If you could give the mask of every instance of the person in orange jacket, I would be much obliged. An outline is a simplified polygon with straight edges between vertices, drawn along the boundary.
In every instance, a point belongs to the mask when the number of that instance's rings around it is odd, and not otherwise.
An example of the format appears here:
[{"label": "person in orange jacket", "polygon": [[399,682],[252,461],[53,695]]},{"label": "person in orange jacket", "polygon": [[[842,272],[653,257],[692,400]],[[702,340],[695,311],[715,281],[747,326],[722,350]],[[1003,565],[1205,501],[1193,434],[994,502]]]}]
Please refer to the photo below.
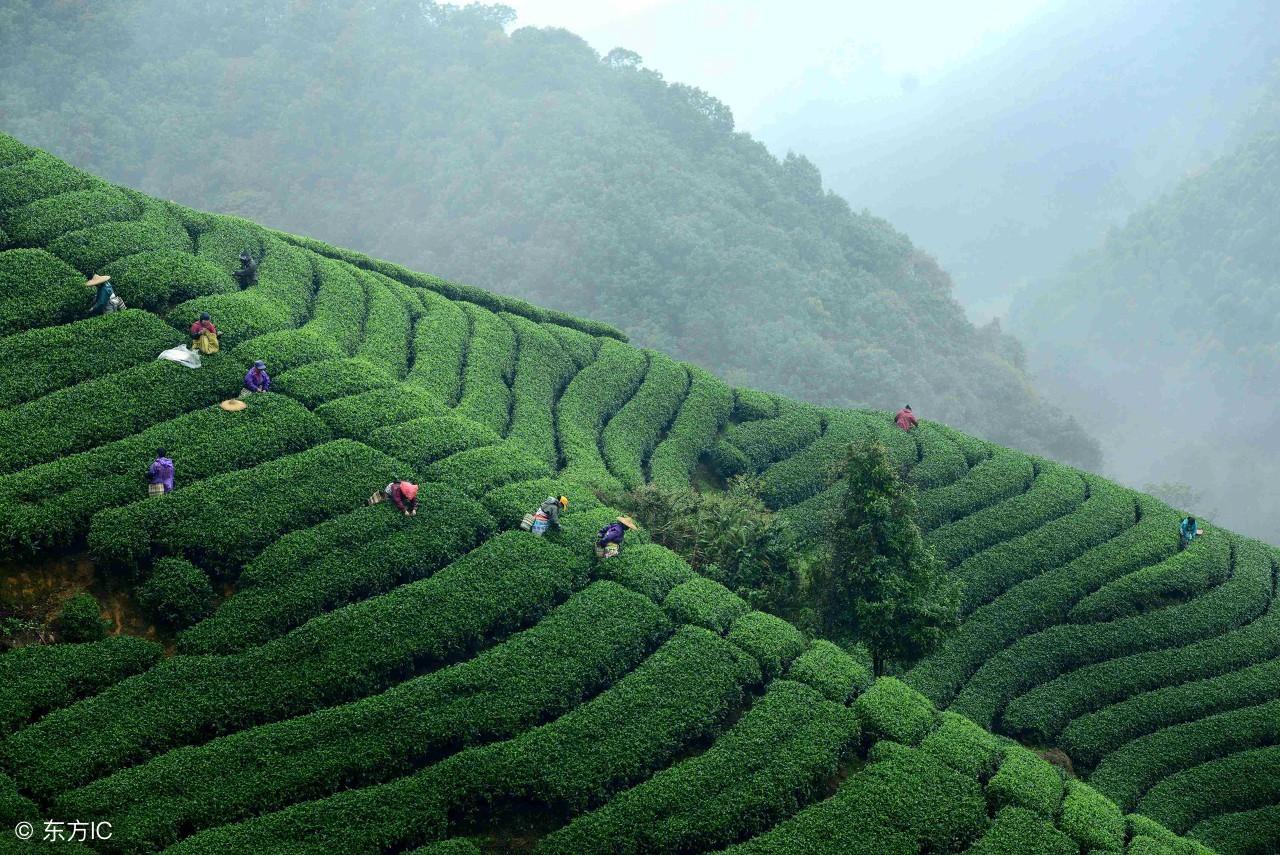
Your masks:
[{"label": "person in orange jacket", "polygon": [[895,417],[895,424],[904,431],[909,431],[918,425],[918,421],[913,413],[910,405],[905,405],[902,409],[898,411]]}]

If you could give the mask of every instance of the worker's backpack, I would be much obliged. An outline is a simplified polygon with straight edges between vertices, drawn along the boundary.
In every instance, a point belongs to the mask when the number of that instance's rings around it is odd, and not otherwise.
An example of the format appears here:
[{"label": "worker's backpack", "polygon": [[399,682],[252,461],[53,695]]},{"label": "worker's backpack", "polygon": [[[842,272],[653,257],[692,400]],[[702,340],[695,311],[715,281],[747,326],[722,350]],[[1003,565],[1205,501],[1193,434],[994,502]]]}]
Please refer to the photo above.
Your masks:
[{"label": "worker's backpack", "polygon": [[108,312],[122,311],[128,307],[120,296],[113,292],[108,301]]}]

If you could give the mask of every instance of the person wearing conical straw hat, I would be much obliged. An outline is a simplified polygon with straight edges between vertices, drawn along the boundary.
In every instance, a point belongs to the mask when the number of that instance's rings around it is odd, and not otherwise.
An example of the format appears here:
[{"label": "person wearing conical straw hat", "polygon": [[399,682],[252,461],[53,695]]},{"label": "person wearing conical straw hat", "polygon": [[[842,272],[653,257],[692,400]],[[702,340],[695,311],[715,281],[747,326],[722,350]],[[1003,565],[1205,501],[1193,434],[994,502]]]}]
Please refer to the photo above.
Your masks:
[{"label": "person wearing conical straw hat", "polygon": [[607,558],[616,557],[619,553],[627,530],[636,530],[637,526],[632,518],[624,515],[619,517],[599,531],[596,547],[596,553],[599,558]]},{"label": "person wearing conical straw hat", "polygon": [[110,276],[95,274],[86,277],[85,286],[96,288],[95,301],[89,311],[89,315],[109,314],[124,307],[123,302],[115,295],[114,290],[110,282]]}]

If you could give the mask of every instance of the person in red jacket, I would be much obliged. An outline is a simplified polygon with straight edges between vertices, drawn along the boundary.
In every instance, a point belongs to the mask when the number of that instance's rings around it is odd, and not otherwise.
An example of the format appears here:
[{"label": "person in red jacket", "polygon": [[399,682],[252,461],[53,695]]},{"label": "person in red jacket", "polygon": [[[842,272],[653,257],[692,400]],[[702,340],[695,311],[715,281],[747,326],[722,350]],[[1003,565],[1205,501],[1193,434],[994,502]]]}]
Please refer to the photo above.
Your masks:
[{"label": "person in red jacket", "polygon": [[216,327],[211,321],[209,313],[205,312],[191,325],[190,331],[192,339],[191,350],[197,350],[206,356],[219,351],[218,335]]},{"label": "person in red jacket", "polygon": [[415,516],[418,506],[418,485],[408,481],[398,479],[388,484],[370,498],[369,504],[377,504],[389,498],[406,516]]},{"label": "person in red jacket", "polygon": [[918,425],[918,421],[911,409],[910,405],[906,405],[895,415],[895,422],[898,427],[905,431],[909,431]]}]

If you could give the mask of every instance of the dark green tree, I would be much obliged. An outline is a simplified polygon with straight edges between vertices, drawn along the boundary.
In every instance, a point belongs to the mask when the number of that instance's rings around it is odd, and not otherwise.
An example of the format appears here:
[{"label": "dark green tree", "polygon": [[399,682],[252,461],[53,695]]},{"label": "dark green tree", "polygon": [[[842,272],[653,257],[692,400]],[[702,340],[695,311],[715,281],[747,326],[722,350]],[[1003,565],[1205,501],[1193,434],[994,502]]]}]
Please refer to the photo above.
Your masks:
[{"label": "dark green tree", "polygon": [[916,508],[911,486],[902,482],[882,443],[869,443],[849,447],[844,476],[846,489],[840,516],[831,534],[832,559],[819,591],[826,630],[838,637],[858,638],[871,650],[875,675],[882,675],[889,663],[909,663],[932,650],[958,619],[960,592],[958,581],[951,579],[926,545],[914,520]]}]

